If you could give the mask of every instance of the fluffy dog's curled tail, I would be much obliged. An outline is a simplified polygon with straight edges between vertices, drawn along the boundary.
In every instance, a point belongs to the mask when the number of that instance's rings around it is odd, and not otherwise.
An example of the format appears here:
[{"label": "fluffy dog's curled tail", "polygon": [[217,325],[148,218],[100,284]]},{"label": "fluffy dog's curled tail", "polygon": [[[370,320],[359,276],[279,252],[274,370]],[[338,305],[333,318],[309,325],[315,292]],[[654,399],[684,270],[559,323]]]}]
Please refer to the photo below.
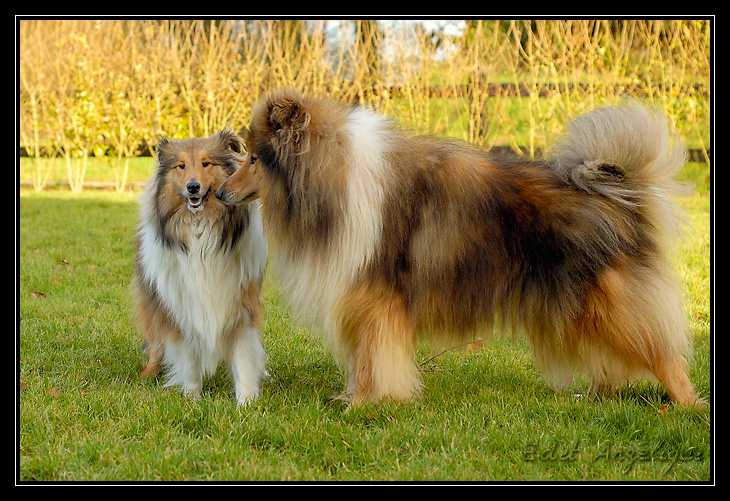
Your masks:
[{"label": "fluffy dog's curled tail", "polygon": [[564,180],[587,192],[600,194],[616,202],[637,207],[661,234],[656,236],[662,240],[680,230],[678,208],[669,196],[691,195],[693,187],[674,179],[686,162],[686,149],[677,135],[670,128],[665,117],[658,110],[646,108],[634,100],[619,106],[601,108],[579,117],[569,125],[563,140],[554,147],[547,161]]}]

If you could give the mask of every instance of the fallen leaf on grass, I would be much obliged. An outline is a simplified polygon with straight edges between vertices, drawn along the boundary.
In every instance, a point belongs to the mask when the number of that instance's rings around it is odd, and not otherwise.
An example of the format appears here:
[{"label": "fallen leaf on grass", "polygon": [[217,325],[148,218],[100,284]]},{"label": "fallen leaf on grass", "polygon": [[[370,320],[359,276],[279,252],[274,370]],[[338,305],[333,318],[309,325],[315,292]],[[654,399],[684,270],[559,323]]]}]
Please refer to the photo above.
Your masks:
[{"label": "fallen leaf on grass", "polygon": [[46,390],[49,396],[56,398],[55,397],[60,397],[60,392],[58,389],[52,388],[47,388]]},{"label": "fallen leaf on grass", "polygon": [[38,297],[43,297],[47,296],[42,292],[37,290],[35,290],[31,292],[31,296],[33,297],[40,298]]},{"label": "fallen leaf on grass", "polygon": [[475,340],[467,344],[467,351],[470,352],[477,351],[481,349],[486,345],[486,341],[484,339],[480,338],[476,338]]}]

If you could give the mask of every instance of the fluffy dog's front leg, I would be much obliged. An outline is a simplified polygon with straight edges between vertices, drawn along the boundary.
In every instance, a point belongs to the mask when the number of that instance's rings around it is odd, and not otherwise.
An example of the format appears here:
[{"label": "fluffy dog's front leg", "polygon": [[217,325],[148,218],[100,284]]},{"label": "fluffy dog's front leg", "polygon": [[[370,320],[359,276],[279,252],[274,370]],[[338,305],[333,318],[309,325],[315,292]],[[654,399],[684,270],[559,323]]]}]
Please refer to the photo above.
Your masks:
[{"label": "fluffy dog's front leg", "polygon": [[399,401],[409,400],[420,392],[421,388],[420,374],[415,363],[415,329],[402,300],[399,295],[385,287],[380,287],[369,284],[362,287],[356,287],[344,297],[339,305],[341,341],[349,357],[350,378],[345,393],[352,398],[351,405],[356,406],[389,398]]}]

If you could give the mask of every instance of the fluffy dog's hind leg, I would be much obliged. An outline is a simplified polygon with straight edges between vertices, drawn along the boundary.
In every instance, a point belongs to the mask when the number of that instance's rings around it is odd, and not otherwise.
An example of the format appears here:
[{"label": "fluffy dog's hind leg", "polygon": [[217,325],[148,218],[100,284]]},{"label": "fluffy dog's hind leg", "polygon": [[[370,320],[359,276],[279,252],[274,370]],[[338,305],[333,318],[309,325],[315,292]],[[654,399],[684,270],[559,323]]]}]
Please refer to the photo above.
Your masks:
[{"label": "fluffy dog's hind leg", "polygon": [[651,374],[661,383],[674,401],[681,405],[702,407],[704,402],[695,391],[688,375],[688,365],[684,355],[688,350],[689,341],[684,310],[675,288],[668,279],[660,274],[660,266],[650,268],[617,266],[601,274],[593,291],[588,295],[582,316],[571,331],[567,331],[565,337],[579,357],[585,371],[593,380],[592,393],[603,393],[618,389],[633,380]]},{"label": "fluffy dog's hind leg", "polygon": [[680,355],[671,356],[667,355],[660,355],[653,365],[652,371],[659,381],[667,391],[672,399],[682,406],[688,407],[705,408],[706,402],[696,392],[688,376],[688,365],[684,357]]}]

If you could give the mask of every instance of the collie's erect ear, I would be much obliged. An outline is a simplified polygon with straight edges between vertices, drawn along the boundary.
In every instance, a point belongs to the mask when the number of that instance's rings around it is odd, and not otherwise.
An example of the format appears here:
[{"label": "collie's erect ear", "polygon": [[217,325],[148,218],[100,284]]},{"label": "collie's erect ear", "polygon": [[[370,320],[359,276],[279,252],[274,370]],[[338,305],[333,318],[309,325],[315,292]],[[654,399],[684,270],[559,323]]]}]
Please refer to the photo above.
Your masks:
[{"label": "collie's erect ear", "polygon": [[158,161],[161,159],[171,150],[172,146],[170,139],[163,137],[159,137],[156,152],[156,154]]},{"label": "collie's erect ear", "polygon": [[243,154],[245,150],[244,143],[242,139],[237,135],[231,127],[226,127],[221,131],[215,134],[215,137],[219,142],[223,148],[229,148],[236,153]]}]

